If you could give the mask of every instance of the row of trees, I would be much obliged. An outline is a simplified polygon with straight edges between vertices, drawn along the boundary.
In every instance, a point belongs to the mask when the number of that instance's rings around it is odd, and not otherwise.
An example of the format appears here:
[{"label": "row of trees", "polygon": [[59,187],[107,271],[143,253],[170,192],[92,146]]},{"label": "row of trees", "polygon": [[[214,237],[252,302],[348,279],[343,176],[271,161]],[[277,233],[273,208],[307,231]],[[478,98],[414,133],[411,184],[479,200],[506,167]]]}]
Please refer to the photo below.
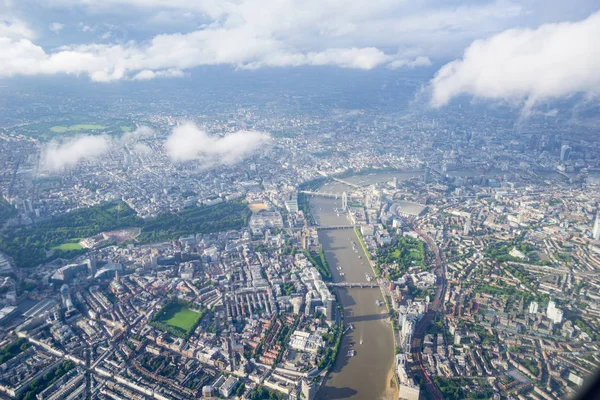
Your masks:
[{"label": "row of trees", "polygon": [[4,199],[5,198],[0,197],[0,227],[2,227],[9,219],[14,217],[17,216],[17,211],[15,207],[14,207]]},{"label": "row of trees", "polygon": [[245,203],[238,201],[225,202],[212,206],[194,206],[186,208],[178,213],[163,214],[152,220],[145,223],[142,227],[142,232],[138,240],[144,243],[155,242],[163,240],[169,240],[183,236],[199,233],[204,234],[236,229],[246,226],[252,213]]},{"label": "row of trees", "polygon": [[65,360],[55,368],[55,369],[44,374],[42,377],[34,379],[31,383],[27,391],[16,397],[19,400],[35,400],[38,393],[42,392],[46,388],[50,386],[67,373],[75,367],[71,361]]},{"label": "row of trees", "polygon": [[312,252],[307,251],[309,250],[304,250],[304,254],[309,260],[317,269],[322,276],[324,281],[332,281],[332,275],[330,270],[324,253],[322,249]]},{"label": "row of trees", "polygon": [[0,365],[8,361],[27,349],[31,344],[24,338],[20,338],[15,341],[5,346],[0,349]]},{"label": "row of trees", "polygon": [[323,356],[317,364],[318,368],[322,370],[327,369],[332,367],[336,359],[340,349],[341,345],[342,335],[344,328],[344,323],[342,319],[340,326],[334,326],[331,334],[323,335],[326,342],[329,347],[327,347]]},{"label": "row of trees", "polygon": [[248,395],[249,400],[281,400],[284,396],[281,394],[276,392],[270,391],[264,387],[259,385],[255,390]]}]

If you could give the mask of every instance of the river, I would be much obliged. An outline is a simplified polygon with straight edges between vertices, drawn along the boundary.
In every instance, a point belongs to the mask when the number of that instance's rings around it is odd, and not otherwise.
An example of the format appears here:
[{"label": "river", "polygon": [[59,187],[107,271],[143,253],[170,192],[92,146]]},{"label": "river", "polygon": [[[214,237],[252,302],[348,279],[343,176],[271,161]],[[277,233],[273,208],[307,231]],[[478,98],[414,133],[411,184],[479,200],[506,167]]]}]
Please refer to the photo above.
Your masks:
[{"label": "river", "polygon": [[[355,327],[344,336],[339,354],[333,369],[318,395],[318,399],[397,399],[398,395],[393,376],[394,346],[392,328],[380,289],[358,288],[344,289],[338,288],[337,294],[343,308],[346,326],[350,323]],[[319,238],[335,282],[366,282],[366,273],[373,274],[354,230],[350,227],[346,229],[319,231]],[[335,209],[341,206],[341,199],[314,197],[310,199],[311,212],[320,226],[352,225],[342,212],[338,214]],[[363,186],[378,182],[391,181],[395,175],[401,181],[417,175],[417,172],[386,172],[345,178],[346,181]],[[348,186],[338,182],[325,183],[319,191],[339,193],[352,190]],[[347,355],[350,350],[356,351],[354,356]],[[376,301],[383,302],[379,306]]]}]

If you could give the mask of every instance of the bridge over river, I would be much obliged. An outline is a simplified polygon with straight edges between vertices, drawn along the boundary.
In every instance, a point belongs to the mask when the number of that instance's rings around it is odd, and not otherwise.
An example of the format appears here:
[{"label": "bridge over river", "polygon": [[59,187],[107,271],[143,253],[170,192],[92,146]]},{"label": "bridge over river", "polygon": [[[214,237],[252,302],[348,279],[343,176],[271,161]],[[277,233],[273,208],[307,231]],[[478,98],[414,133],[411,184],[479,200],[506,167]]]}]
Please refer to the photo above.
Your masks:
[{"label": "bridge over river", "polygon": [[376,288],[380,285],[376,282],[339,282],[333,283],[335,282],[331,282],[327,283],[328,288],[329,287],[346,288]]},{"label": "bridge over river", "polygon": [[348,229],[352,229],[356,226],[354,225],[338,225],[336,226],[317,226],[316,229],[319,230],[331,230]]}]

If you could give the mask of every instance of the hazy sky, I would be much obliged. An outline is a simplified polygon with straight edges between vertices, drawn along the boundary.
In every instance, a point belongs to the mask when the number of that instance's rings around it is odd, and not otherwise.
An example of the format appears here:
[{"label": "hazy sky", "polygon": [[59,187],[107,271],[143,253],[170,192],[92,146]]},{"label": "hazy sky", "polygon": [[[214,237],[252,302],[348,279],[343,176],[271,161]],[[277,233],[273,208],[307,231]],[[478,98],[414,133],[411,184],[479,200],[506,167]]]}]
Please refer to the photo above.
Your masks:
[{"label": "hazy sky", "polygon": [[543,99],[581,93],[594,97],[600,90],[600,44],[600,14],[597,0],[465,1],[439,0],[195,0],[0,0],[0,77],[70,74],[101,82],[124,80],[173,79],[192,74],[195,67],[206,65],[231,65],[237,68],[290,67],[309,65],[370,70],[375,68],[406,69],[433,65],[441,67],[430,85],[432,106],[442,106],[460,93],[485,98],[522,101],[529,105]]}]

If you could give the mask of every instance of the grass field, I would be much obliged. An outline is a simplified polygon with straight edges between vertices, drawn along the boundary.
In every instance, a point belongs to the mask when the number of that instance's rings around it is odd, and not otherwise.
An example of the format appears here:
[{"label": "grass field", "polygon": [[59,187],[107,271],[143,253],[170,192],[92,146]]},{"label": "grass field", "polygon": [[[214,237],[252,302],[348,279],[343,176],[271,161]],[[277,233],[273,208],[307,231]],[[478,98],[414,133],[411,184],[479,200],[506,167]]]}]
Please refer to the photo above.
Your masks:
[{"label": "grass field", "polygon": [[58,250],[67,251],[78,250],[82,249],[82,247],[79,243],[67,242],[69,243],[64,243],[58,246],[53,247],[52,250]]},{"label": "grass field", "polygon": [[191,310],[185,306],[181,306],[177,308],[173,308],[172,314],[164,316],[169,318],[164,320],[165,323],[171,326],[187,331],[194,326],[200,316],[200,313]]},{"label": "grass field", "polygon": [[263,203],[253,203],[248,205],[252,212],[256,213],[262,210],[266,210],[267,209],[267,205]]},{"label": "grass field", "polygon": [[68,126],[54,126],[50,128],[50,131],[56,133],[74,132],[78,131],[97,130],[106,128],[102,125],[88,124],[76,124]]},{"label": "grass field", "polygon": [[124,132],[129,132],[133,131],[133,127],[131,126],[120,126],[121,131]]}]

